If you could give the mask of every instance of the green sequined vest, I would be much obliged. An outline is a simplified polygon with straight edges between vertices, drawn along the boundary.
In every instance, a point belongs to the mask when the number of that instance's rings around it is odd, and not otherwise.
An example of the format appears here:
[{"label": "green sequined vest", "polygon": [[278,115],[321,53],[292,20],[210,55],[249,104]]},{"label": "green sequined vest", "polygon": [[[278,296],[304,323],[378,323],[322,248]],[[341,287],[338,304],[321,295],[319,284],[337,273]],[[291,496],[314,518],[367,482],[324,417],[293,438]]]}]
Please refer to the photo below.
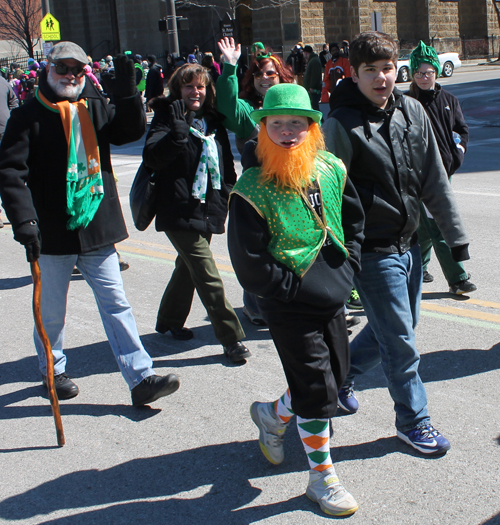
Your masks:
[{"label": "green sequined vest", "polygon": [[347,258],[349,254],[344,245],[344,235],[342,227],[342,196],[346,178],[346,170],[342,161],[329,152],[320,151],[315,159],[315,172],[313,177],[318,183],[322,204],[322,218],[320,218],[309,201],[306,192],[298,192],[288,188],[280,188],[272,181],[262,184],[261,169],[257,167],[246,170],[238,180],[231,193],[239,195],[252,205],[267,222],[271,236],[268,251],[274,258],[284,264],[300,277],[304,275],[314,262],[328,235],[337,249]]}]

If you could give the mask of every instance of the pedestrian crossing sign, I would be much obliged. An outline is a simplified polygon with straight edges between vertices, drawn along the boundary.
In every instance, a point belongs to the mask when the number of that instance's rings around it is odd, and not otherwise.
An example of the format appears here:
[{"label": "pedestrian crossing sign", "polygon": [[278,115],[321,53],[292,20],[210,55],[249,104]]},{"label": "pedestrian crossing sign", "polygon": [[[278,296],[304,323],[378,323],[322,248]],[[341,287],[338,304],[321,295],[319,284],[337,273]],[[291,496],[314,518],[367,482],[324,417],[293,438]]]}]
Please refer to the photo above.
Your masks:
[{"label": "pedestrian crossing sign", "polygon": [[42,19],[40,24],[41,32],[41,36],[44,41],[58,41],[61,39],[60,34],[60,27],[59,23],[55,17],[48,12]]}]

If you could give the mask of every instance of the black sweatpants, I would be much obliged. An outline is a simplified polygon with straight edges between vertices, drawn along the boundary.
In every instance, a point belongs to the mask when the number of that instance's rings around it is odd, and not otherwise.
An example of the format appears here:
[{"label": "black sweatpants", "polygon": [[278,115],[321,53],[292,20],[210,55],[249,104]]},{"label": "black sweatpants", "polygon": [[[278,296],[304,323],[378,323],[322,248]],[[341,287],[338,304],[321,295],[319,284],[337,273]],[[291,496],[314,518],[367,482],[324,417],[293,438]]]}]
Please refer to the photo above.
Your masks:
[{"label": "black sweatpants", "polygon": [[337,410],[338,389],[342,386],[350,366],[349,342],[344,310],[342,310],[334,316],[316,313],[267,311],[265,317],[272,337],[279,354],[290,390],[293,410],[296,415],[306,419],[332,418]]}]

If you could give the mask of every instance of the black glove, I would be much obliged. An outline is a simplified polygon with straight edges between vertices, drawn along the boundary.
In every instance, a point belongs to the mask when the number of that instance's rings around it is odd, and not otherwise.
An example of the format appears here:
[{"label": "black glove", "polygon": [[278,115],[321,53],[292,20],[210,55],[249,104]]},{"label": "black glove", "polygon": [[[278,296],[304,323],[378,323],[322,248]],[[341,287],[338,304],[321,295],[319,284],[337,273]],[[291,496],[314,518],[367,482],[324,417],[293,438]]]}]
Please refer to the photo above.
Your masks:
[{"label": "black glove", "polygon": [[133,60],[124,55],[119,55],[113,60],[114,66],[114,77],[108,73],[102,73],[101,78],[105,92],[109,95],[113,95],[118,98],[123,98],[130,97],[136,94],[135,68]]},{"label": "black glove", "polygon": [[27,261],[32,262],[36,261],[40,256],[41,248],[41,237],[37,222],[33,220],[34,221],[26,222],[15,228],[14,239],[25,246]]},{"label": "black glove", "polygon": [[195,112],[189,111],[185,115],[185,104],[183,100],[176,100],[170,105],[169,110],[171,121],[171,130],[173,139],[177,142],[186,142],[189,134],[189,130],[194,120]]}]

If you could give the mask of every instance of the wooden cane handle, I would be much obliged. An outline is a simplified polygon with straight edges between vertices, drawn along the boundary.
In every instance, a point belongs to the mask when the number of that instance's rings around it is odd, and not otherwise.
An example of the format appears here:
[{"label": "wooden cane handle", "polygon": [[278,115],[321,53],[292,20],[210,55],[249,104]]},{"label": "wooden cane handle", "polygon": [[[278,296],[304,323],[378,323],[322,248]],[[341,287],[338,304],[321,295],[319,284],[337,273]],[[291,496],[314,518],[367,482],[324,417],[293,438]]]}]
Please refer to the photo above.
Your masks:
[{"label": "wooden cane handle", "polygon": [[62,447],[65,443],[65,439],[59,407],[58,399],[55,388],[54,379],[54,365],[51,344],[43,326],[41,311],[41,275],[38,261],[30,262],[32,276],[34,285],[33,298],[33,309],[35,324],[38,334],[43,344],[45,350],[47,365],[47,384],[49,396],[56,428],[58,446]]}]

